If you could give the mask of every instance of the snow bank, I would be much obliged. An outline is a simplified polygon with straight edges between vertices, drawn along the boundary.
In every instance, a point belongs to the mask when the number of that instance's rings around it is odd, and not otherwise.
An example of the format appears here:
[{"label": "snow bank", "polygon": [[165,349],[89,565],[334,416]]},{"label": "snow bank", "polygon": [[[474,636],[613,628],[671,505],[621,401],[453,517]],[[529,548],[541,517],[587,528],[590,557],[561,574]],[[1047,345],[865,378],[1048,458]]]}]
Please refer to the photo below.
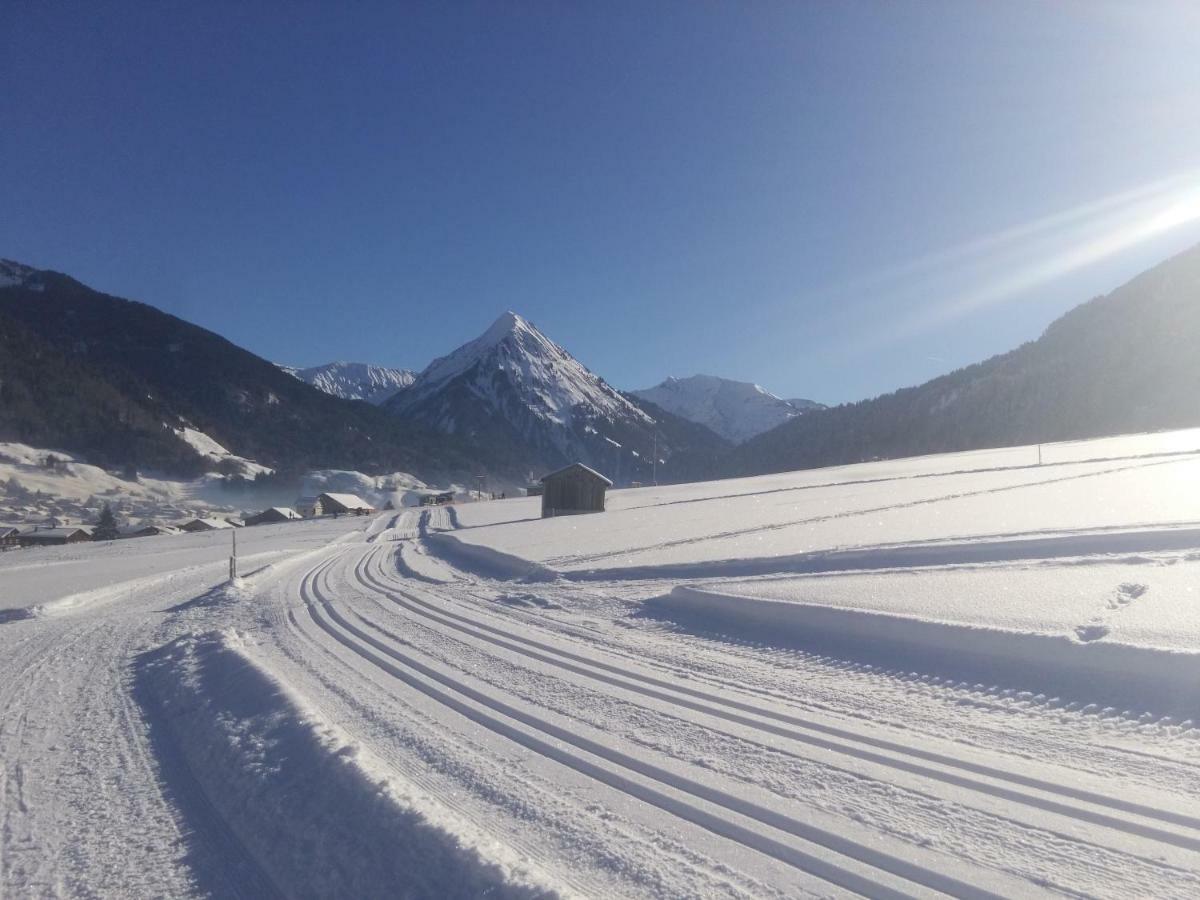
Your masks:
[{"label": "snow bank", "polygon": [[298,897],[374,897],[395,896],[454,897],[529,897],[554,895],[536,881],[516,857],[473,826],[424,797],[319,715],[268,670],[257,664],[237,633],[227,631],[180,638],[139,660],[138,691],[165,752],[193,777],[203,795],[194,801],[212,809],[282,894]]},{"label": "snow bank", "polygon": [[875,612],[743,596],[690,586],[677,586],[667,595],[645,601],[647,613],[671,619],[687,627],[800,646],[818,652],[851,659],[863,659],[880,668],[910,670],[980,681],[1009,688],[1031,687],[1042,694],[1191,716],[1200,715],[1200,652],[1164,649],[1098,641],[1081,641],[1067,636],[1024,632]]},{"label": "snow bank", "polygon": [[446,532],[429,532],[425,537],[425,546],[435,554],[445,559],[455,566],[487,577],[502,580],[519,580],[529,582],[549,582],[559,579],[558,573],[547,567],[508,553],[477,544],[465,543],[453,534]]},{"label": "snow bank", "polygon": [[427,554],[416,543],[406,542],[399,545],[396,551],[395,560],[399,571],[409,577],[429,583],[438,584],[452,583],[455,579],[453,573]]}]

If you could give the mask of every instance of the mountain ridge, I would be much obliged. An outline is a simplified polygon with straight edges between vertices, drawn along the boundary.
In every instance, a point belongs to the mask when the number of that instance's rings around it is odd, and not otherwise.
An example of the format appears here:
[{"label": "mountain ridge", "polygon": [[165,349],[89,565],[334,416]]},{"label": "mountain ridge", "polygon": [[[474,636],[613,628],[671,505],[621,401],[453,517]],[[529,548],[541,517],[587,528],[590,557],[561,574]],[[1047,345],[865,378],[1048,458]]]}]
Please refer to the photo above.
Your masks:
[{"label": "mountain ridge", "polygon": [[704,425],[734,444],[739,444],[792,418],[820,405],[808,400],[800,401],[804,407],[783,399],[756,384],[702,374],[681,378],[669,377],[654,387],[630,392],[688,420]]},{"label": "mountain ridge", "polygon": [[372,364],[339,360],[317,366],[302,368],[277,363],[280,369],[330,395],[351,400],[362,400],[375,405],[383,404],[397,393],[411,385],[417,374],[414,370],[396,368]]}]

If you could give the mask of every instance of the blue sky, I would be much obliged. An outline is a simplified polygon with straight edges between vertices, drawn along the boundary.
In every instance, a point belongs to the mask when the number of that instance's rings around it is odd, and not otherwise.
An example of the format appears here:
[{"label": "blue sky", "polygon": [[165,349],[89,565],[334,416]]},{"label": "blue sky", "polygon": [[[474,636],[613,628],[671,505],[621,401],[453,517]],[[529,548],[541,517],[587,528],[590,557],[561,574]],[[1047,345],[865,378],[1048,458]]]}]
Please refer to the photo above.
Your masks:
[{"label": "blue sky", "polygon": [[418,367],[482,331],[505,308],[518,310],[616,386],[630,389],[698,371],[759,382],[777,393],[834,402],[861,398],[923,380],[1034,338],[1054,316],[1200,239],[1200,9],[1184,2],[642,3],[267,4],[7,4],[0,26],[0,169],[3,179],[0,256],[66,272],[108,292],[145,301],[205,326],[268,358],[305,366],[338,358]]}]

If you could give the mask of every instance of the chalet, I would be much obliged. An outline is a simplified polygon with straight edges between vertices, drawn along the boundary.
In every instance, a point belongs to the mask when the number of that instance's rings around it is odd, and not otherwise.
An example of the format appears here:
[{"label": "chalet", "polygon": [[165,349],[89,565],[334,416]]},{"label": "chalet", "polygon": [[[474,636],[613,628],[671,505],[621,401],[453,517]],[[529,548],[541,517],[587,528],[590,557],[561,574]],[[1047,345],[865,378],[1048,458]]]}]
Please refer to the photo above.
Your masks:
[{"label": "chalet", "polygon": [[320,517],[324,512],[323,505],[320,497],[314,496],[305,496],[299,498],[294,502],[293,508],[304,518]]},{"label": "chalet", "polygon": [[282,507],[272,507],[246,518],[244,523],[248,526],[286,522],[305,518],[294,509]]},{"label": "chalet", "polygon": [[541,478],[543,518],[605,511],[606,489],[612,486],[612,481],[581,463],[575,463]]},{"label": "chalet", "polygon": [[19,545],[23,547],[54,546],[92,541],[92,533],[84,527],[64,527],[62,528],[41,528],[33,531],[21,533],[18,537]]},{"label": "chalet", "polygon": [[377,510],[357,496],[352,494],[336,493],[322,493],[317,498],[325,515],[337,515],[342,514],[363,515],[374,514]]},{"label": "chalet", "polygon": [[14,548],[19,546],[19,542],[20,530],[13,526],[0,526],[0,550],[5,550]]},{"label": "chalet", "polygon": [[194,518],[180,526],[183,531],[192,533],[213,531],[217,530],[234,528],[234,526],[224,519],[206,518]]},{"label": "chalet", "polygon": [[120,529],[119,535],[121,539],[142,537],[176,535],[180,533],[181,529],[169,525],[159,524],[146,524],[138,526],[130,526]]}]

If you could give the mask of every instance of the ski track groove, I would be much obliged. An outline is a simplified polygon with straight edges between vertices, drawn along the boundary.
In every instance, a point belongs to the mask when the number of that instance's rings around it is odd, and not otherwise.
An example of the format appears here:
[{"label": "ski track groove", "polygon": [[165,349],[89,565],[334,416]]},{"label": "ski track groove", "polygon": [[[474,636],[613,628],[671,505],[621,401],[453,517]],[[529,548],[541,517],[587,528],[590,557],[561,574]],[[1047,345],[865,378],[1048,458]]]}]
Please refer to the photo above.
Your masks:
[{"label": "ski track groove", "polygon": [[[654,857],[660,861],[663,853],[682,854],[683,862],[692,871],[696,871],[698,862],[710,881],[715,878],[727,884],[732,876],[751,883],[750,893],[734,884],[729,887],[741,896],[769,896],[776,890],[768,885],[756,882],[755,876],[749,873],[738,873],[733,876],[724,863],[707,857],[685,845],[672,848],[669,843],[664,843],[663,835],[652,825],[648,833],[644,824],[626,820],[637,832],[625,835],[624,840],[633,842],[642,848],[643,853],[652,852]],[[597,885],[590,882],[580,883],[572,871],[558,876],[569,885],[576,887],[580,896],[605,896],[613,893],[612,885]],[[421,766],[417,765],[414,781],[429,789],[430,794],[449,807],[469,816],[474,810],[460,804],[453,795],[448,798],[444,790],[440,791],[420,775]],[[296,626],[296,632],[306,643],[328,655],[342,665],[346,665],[346,657],[339,656],[300,626],[292,610],[288,610],[287,615]],[[328,576],[336,560],[328,560],[318,565],[301,580],[302,595],[311,590],[319,579],[325,581],[328,590]],[[372,670],[392,680],[396,677],[388,667],[378,665],[378,661],[370,657],[357,652],[353,658],[366,663]],[[518,838],[512,844],[526,850],[531,859],[539,859],[544,856],[543,848],[535,843],[525,841]],[[461,747],[463,738],[457,736],[453,729],[433,719],[433,725],[447,730],[454,742]],[[392,758],[391,763],[398,771],[407,772],[412,768],[403,757],[399,760]],[[647,891],[657,895],[663,895],[661,884],[657,890],[650,891],[649,886],[639,884],[639,890],[632,896],[645,896]],[[562,786],[551,782],[546,782],[545,786],[537,789],[552,791],[559,798],[562,794]],[[622,818],[610,812],[605,818],[607,827]],[[403,699],[394,692],[394,687],[384,688],[393,699]],[[528,790],[527,774],[522,776],[521,790]],[[569,813],[573,824],[581,817],[572,809]],[[605,850],[604,856],[611,859],[610,852],[598,845],[597,850]],[[488,748],[480,748],[477,752],[490,755]],[[672,897],[677,895],[677,890],[672,890],[664,896]],[[334,638],[338,646],[346,646],[345,642]],[[329,638],[329,633],[323,629],[318,632]],[[587,773],[580,773],[586,781],[591,778]],[[676,868],[671,874],[678,876],[680,871]],[[820,895],[829,896],[827,890]],[[506,835],[506,842],[512,839]],[[550,821],[552,827],[556,824]]]},{"label": "ski track groove", "polygon": [[[736,821],[718,819],[697,806],[680,802],[660,789],[648,788],[624,774],[610,772],[587,759],[513,727],[499,716],[506,717],[625,769],[775,829],[925,887],[957,896],[989,897],[998,896],[982,888],[866,846],[699,783],[619,751],[615,751],[516,708],[483,692],[459,683],[366,633],[342,616],[331,600],[322,595],[314,580],[309,581],[308,610],[316,624],[349,649],[367,659],[405,683],[467,717],[528,748],[725,837],[772,856],[844,888],[873,897],[896,897],[908,895],[772,838],[763,838]],[[501,715],[482,713],[451,694],[412,675],[414,671]],[[368,647],[401,664],[397,666]]]},{"label": "ski track groove", "polygon": [[[813,746],[1037,808],[1057,814],[1172,844],[1188,850],[1200,850],[1200,835],[1183,835],[1050,799],[1042,798],[880,753],[875,750],[906,756],[1056,795],[1067,800],[1077,800],[1200,831],[1200,818],[1083,790],[864,735],[690,688],[592,659],[437,608],[406,590],[390,591],[360,568],[356,572],[365,586],[380,593],[410,613],[487,642],[583,676],[610,685]],[[739,714],[743,712],[775,721],[765,723]],[[816,736],[796,729],[820,732]]]}]

